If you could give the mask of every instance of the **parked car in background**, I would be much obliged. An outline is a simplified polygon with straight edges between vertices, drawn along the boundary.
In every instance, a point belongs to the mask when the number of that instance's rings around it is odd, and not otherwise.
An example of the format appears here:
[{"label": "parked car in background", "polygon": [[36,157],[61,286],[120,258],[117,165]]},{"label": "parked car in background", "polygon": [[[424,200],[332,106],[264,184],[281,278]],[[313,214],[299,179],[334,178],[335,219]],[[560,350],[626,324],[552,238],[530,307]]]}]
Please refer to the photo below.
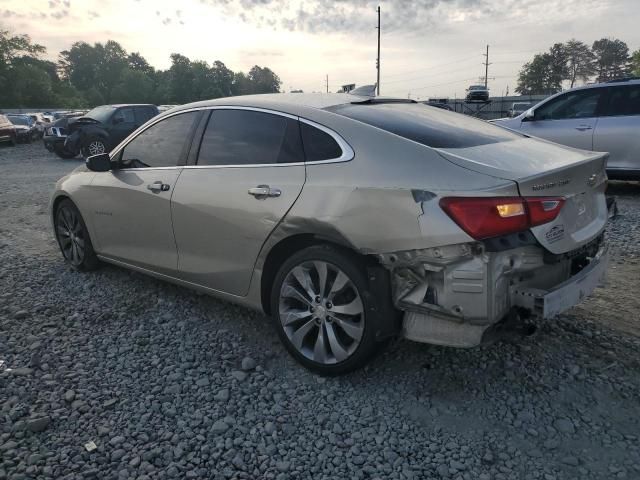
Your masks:
[{"label": "parked car in background", "polygon": [[530,108],[531,108],[532,104],[527,102],[514,102],[508,112],[508,117],[512,118],[517,116],[523,113]]},{"label": "parked car in background", "polygon": [[607,171],[610,179],[619,179],[640,180],[640,79],[622,79],[599,84],[588,85],[559,93],[544,100],[515,118],[494,120],[495,124],[565,145],[589,151],[609,152]]},{"label": "parked car in background", "polygon": [[18,114],[6,114],[7,118],[13,123],[16,129],[18,142],[29,143],[39,138],[41,136],[35,121],[28,115]]},{"label": "parked car in background", "polygon": [[437,108],[450,111],[453,111],[453,108],[447,104],[441,102],[425,101],[424,100],[423,104]]},{"label": "parked car in background", "polygon": [[489,92],[488,88],[483,85],[473,85],[467,88],[466,102],[489,102]]},{"label": "parked car in background", "polygon": [[141,125],[158,114],[157,106],[146,104],[138,104],[134,105],[105,105],[97,107],[82,116],[75,118],[64,117],[58,120],[50,127],[46,129],[44,139],[45,147],[62,158],[72,158],[81,153],[85,157],[109,151]]},{"label": "parked car in background", "polygon": [[8,119],[6,115],[0,114],[0,143],[8,143],[14,146],[17,142],[17,131],[15,125]]},{"label": "parked car in background", "polygon": [[271,313],[280,338],[293,357],[309,368],[327,375],[342,373],[363,365],[387,338],[398,334],[415,341],[462,347],[478,346],[515,319],[523,316],[553,317],[588,296],[604,276],[608,256],[603,233],[607,222],[605,154],[580,151],[531,138],[464,115],[455,115],[405,99],[389,99],[343,94],[278,94],[228,98],[184,105],[153,119],[110,152],[87,158],[87,169],[77,169],[57,183],[50,206],[54,231],[64,259],[77,270],[91,270],[104,260]]},{"label": "parked car in background", "polygon": [[34,121],[39,134],[39,138],[43,136],[46,125],[50,123],[43,114],[39,113],[29,113],[25,115],[27,115]]}]

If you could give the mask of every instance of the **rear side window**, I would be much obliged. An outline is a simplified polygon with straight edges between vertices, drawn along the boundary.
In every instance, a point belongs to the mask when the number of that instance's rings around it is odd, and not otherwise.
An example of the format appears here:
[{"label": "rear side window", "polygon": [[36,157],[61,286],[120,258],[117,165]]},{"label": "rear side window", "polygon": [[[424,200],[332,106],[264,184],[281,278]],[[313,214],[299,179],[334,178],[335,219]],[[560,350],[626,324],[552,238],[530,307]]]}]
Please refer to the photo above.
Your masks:
[{"label": "rear side window", "polygon": [[306,159],[309,162],[336,159],[342,157],[342,150],[336,141],[332,136],[321,130],[305,123],[301,122],[300,126]]},{"label": "rear side window", "polygon": [[640,85],[631,85],[633,86],[614,87],[610,89],[610,92],[608,104],[604,114],[606,116],[621,116],[640,115]]},{"label": "rear side window", "polygon": [[199,112],[190,112],[172,116],[162,120],[145,130],[127,144],[121,154],[120,161],[123,168],[140,168],[176,166],[182,164],[188,142],[191,138],[191,133],[195,122],[199,117]]},{"label": "rear side window", "polygon": [[598,105],[604,89],[600,88],[590,88],[590,89],[568,92],[551,100],[535,110],[535,120],[557,120],[574,119],[595,117],[597,114]]},{"label": "rear side window", "polygon": [[203,136],[198,159],[198,165],[243,165],[289,163],[304,162],[304,155],[302,149],[298,121],[278,115],[248,110],[217,109],[212,111],[209,121]]},{"label": "rear side window", "polygon": [[522,136],[502,128],[468,116],[426,106],[422,104],[391,103],[387,104],[345,104],[327,108],[327,110],[362,122],[433,148],[463,148],[508,141],[522,138]]},{"label": "rear side window", "polygon": [[142,124],[147,122],[147,121],[155,116],[155,112],[149,107],[139,107],[135,109],[135,113],[137,117],[138,123]]}]

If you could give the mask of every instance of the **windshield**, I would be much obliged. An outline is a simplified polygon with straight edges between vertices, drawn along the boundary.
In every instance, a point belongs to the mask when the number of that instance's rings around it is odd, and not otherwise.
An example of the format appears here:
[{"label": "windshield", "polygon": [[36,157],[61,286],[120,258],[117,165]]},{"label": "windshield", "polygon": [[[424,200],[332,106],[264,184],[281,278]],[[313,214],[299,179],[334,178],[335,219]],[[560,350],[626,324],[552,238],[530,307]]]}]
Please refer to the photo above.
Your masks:
[{"label": "windshield", "polygon": [[485,90],[485,87],[480,85],[475,85],[477,86],[471,86],[470,85],[469,90]]},{"label": "windshield", "polygon": [[16,116],[12,116],[8,118],[14,125],[18,125],[29,126],[30,124],[29,119],[28,117]]},{"label": "windshield", "polygon": [[89,111],[85,116],[93,119],[103,123],[106,123],[115,109],[115,107],[109,106],[99,106]]},{"label": "windshield", "polygon": [[358,104],[344,104],[327,108],[327,110],[384,130],[433,148],[463,148],[515,140],[523,137],[515,133],[481,120],[447,111],[442,109],[431,108],[422,104],[389,104],[372,105]]}]

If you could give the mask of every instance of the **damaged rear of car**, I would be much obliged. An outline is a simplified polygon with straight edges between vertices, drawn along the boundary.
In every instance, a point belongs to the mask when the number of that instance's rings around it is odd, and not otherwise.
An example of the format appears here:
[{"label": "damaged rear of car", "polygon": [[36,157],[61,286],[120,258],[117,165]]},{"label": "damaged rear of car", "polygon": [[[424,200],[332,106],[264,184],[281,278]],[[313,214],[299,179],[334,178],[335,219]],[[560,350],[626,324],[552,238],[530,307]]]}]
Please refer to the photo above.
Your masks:
[{"label": "damaged rear of car", "polygon": [[[373,102],[335,106],[331,111],[378,129],[378,133],[397,146],[388,158],[378,158],[375,163],[384,162],[388,176],[387,188],[368,198],[369,208],[383,215],[388,211],[389,191],[410,192],[413,205],[407,202],[404,209],[387,213],[398,218],[382,221],[390,227],[403,215],[419,227],[408,232],[380,229],[367,232],[372,236],[393,236],[388,245],[372,245],[366,248],[390,272],[393,303],[404,312],[401,331],[406,338],[422,342],[461,347],[472,347],[480,344],[510,320],[532,317],[552,317],[570,308],[592,292],[603,279],[608,259],[603,233],[608,217],[606,198],[606,154],[575,150],[510,132],[496,130],[493,126],[477,120],[408,103],[379,103]],[[380,156],[369,148],[370,159]]]}]

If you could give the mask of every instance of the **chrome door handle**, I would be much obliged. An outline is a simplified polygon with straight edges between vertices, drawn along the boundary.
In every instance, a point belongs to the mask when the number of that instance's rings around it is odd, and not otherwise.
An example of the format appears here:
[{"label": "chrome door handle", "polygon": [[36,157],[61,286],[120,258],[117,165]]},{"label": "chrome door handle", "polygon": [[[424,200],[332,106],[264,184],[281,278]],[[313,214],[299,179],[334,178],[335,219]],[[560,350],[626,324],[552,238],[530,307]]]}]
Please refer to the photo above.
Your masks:
[{"label": "chrome door handle", "polygon": [[267,185],[259,185],[256,187],[250,188],[247,193],[251,195],[258,199],[264,199],[270,197],[278,197],[282,194],[281,190],[276,188],[272,188]]},{"label": "chrome door handle", "polygon": [[588,125],[581,125],[577,127],[575,127],[576,130],[583,131],[592,130],[592,127]]},{"label": "chrome door handle", "polygon": [[169,191],[170,187],[171,186],[160,181],[156,181],[156,182],[147,185],[147,189],[156,193],[159,192],[163,191],[161,192]]}]

